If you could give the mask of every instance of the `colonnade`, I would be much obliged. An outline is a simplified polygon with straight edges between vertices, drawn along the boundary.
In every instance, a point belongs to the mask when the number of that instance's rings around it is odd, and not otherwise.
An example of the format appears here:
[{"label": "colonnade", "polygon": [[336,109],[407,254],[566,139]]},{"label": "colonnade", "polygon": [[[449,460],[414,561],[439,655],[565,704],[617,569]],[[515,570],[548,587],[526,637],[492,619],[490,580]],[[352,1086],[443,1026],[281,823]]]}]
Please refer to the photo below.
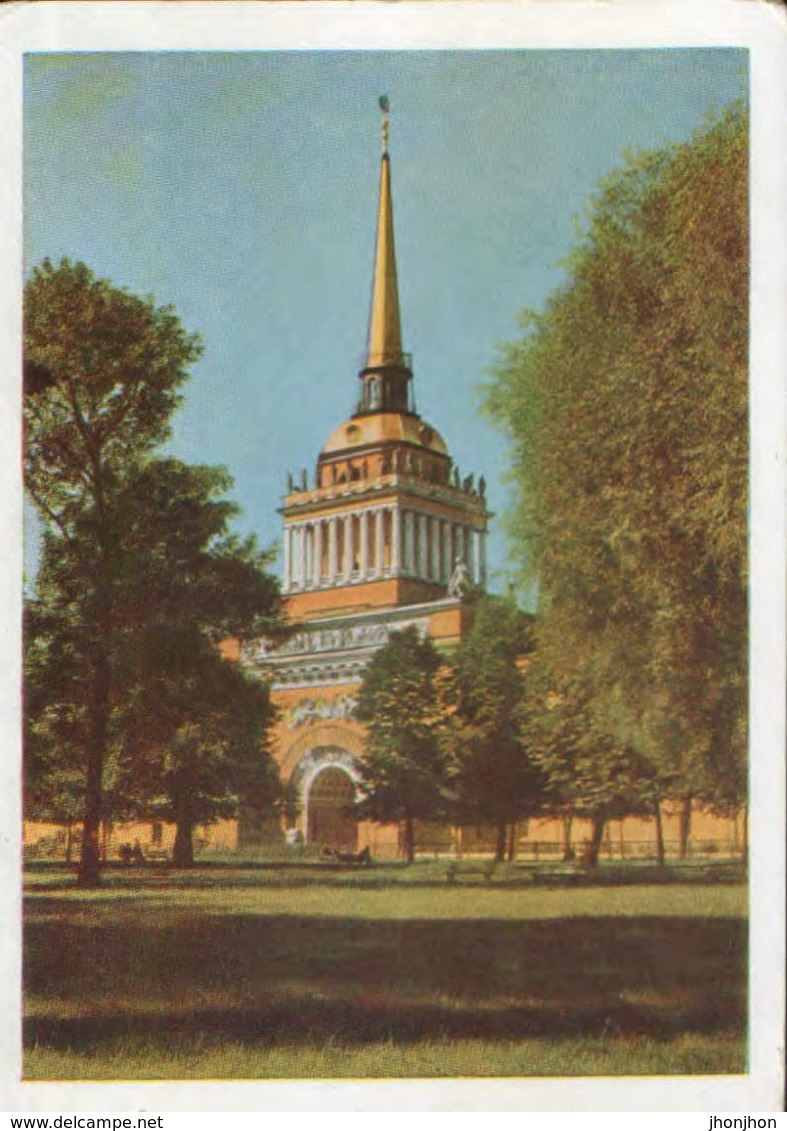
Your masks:
[{"label": "colonnade", "polygon": [[401,576],[405,576],[447,585],[451,577],[456,558],[463,559],[474,582],[483,586],[486,580],[485,532],[478,527],[417,509],[389,506],[362,508],[323,518],[314,517],[286,524],[284,535],[284,591],[314,589]]}]

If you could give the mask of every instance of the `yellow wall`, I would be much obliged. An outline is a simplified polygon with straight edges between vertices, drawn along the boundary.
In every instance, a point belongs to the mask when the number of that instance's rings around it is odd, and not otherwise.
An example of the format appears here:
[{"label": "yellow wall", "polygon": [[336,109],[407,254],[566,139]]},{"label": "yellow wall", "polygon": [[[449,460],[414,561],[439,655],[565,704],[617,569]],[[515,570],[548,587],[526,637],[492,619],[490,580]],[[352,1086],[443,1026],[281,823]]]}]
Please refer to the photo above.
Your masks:
[{"label": "yellow wall", "polygon": [[348,586],[336,586],[330,589],[310,590],[291,594],[284,599],[286,617],[295,622],[337,615],[394,608],[436,600],[446,595],[445,585],[415,579],[399,577],[367,582]]},{"label": "yellow wall", "polygon": [[[488,855],[494,848],[495,832],[493,828],[468,826],[461,830],[445,824],[417,822],[417,847],[422,856],[449,855],[460,852],[466,855]],[[742,815],[726,818],[696,808],[692,815],[690,845],[691,855],[737,855],[743,851],[745,840]],[[656,842],[655,821],[632,817],[608,822],[602,846],[601,858],[654,858]],[[516,856],[521,860],[561,858],[564,827],[559,819],[543,818],[521,822],[518,828]],[[138,841],[148,858],[171,852],[175,836],[175,825],[162,823],[160,844],[152,843],[153,822],[125,822],[107,826],[105,839],[107,861],[117,860],[119,846]],[[399,831],[397,826],[360,822],[358,828],[358,849],[368,846],[375,859],[395,859],[399,857]],[[200,826],[194,831],[197,860],[201,852],[221,851],[234,852],[238,846],[238,823],[234,820],[220,820],[214,824]],[[66,835],[62,826],[31,821],[24,824],[24,845],[31,851],[38,841],[50,845],[45,858],[64,859]],[[675,858],[678,850],[679,833],[677,810],[671,813],[665,806],[664,833],[668,857]],[[591,821],[574,817],[571,830],[571,842],[577,857],[591,834]],[[79,857],[75,846],[72,859]],[[353,745],[361,740],[356,735]]]}]

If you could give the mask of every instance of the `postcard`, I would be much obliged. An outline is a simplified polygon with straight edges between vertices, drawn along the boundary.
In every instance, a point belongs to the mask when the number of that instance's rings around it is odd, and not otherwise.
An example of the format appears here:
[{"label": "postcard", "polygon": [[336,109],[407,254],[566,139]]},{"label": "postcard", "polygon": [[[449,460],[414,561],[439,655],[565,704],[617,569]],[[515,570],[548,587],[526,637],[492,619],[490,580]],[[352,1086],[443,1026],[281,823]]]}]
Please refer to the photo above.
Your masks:
[{"label": "postcard", "polygon": [[4,404],[7,555],[4,810],[4,1007],[21,1022],[3,1033],[4,1090],[13,1111],[381,1110],[774,1111],[781,1106],[784,906],[784,231],[781,214],[785,22],[770,5],[588,5],[35,3],[4,12],[6,262]]}]

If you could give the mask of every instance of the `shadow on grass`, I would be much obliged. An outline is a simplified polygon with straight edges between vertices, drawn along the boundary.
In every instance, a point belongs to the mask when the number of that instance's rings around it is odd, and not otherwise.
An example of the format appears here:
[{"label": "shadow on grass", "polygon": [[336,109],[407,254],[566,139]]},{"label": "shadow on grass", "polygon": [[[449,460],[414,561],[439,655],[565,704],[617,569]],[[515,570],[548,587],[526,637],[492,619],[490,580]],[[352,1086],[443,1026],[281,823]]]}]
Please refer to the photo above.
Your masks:
[{"label": "shadow on grass", "polygon": [[[191,869],[175,869],[170,863],[157,861],[131,867],[114,862],[103,867],[103,890],[133,890],[166,888],[183,891],[213,888],[217,883],[234,888],[341,886],[363,890],[394,887],[441,889],[447,887],[448,861],[423,860],[409,867],[401,862],[375,862],[372,867],[345,866],[325,861],[300,859],[269,862],[249,861],[201,861]],[[746,882],[746,867],[739,861],[693,861],[663,866],[640,862],[605,862],[595,869],[564,870],[560,865],[549,861],[540,863],[526,862],[498,865],[489,886],[480,871],[457,876],[457,886],[518,890],[534,887],[575,888],[676,885],[717,885],[738,884]],[[73,889],[78,866],[57,862],[32,861],[24,865],[31,882],[31,890],[43,894]]]},{"label": "shadow on grass", "polygon": [[525,1037],[648,1036],[667,1040],[683,1033],[744,1032],[746,997],[746,926],[740,919],[671,917],[577,918],[526,921],[494,920],[369,920],[290,916],[210,915],[195,913],[175,923],[79,923],[54,917],[28,923],[25,944],[25,986],[31,1007],[25,1025],[25,1044],[90,1052],[131,1037],[197,1037],[208,1044],[231,1040],[277,1045],[327,1039],[348,1046],[379,1040],[405,1042],[435,1038],[519,1039]]},{"label": "shadow on grass", "polygon": [[740,1030],[740,1023],[718,1008],[693,1013],[691,1017],[621,1006],[598,1009],[581,1008],[564,1017],[546,1008],[507,1007],[488,1016],[472,1010],[449,1010],[435,1006],[371,1008],[351,1002],[304,1002],[266,1004],[260,1009],[199,1009],[185,1016],[175,1011],[148,1017],[127,1018],[121,1025],[116,1018],[41,1020],[25,1022],[25,1046],[94,1053],[130,1039],[181,1041],[198,1038],[200,1047],[223,1044],[227,1041],[271,1047],[329,1041],[336,1045],[348,1046],[387,1041],[403,1044],[425,1040],[518,1040],[529,1038],[647,1037],[667,1041],[688,1032],[706,1035]]}]

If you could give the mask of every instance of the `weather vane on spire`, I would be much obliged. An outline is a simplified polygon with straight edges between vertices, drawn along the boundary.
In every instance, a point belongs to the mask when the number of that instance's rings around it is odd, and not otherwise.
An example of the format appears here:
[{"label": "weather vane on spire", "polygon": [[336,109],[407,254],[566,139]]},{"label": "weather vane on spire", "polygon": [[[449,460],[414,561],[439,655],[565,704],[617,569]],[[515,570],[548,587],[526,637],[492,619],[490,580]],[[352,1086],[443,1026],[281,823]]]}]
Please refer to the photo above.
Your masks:
[{"label": "weather vane on spire", "polygon": [[379,97],[379,106],[383,114],[382,129],[382,142],[383,152],[386,153],[388,145],[388,117],[390,109],[390,103],[387,95],[384,94]]}]

